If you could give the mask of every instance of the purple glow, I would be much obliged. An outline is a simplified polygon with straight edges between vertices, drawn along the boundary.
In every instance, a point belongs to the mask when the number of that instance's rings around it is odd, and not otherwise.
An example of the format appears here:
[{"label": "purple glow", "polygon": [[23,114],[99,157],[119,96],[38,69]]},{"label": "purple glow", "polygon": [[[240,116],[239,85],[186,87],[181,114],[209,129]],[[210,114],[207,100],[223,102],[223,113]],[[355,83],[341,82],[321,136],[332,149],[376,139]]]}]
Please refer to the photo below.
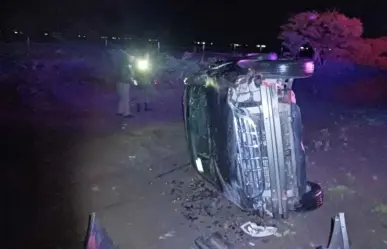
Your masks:
[{"label": "purple glow", "polygon": [[243,60],[239,60],[237,63],[239,67],[240,66],[242,68],[248,68],[249,66],[249,62],[250,64],[251,60],[247,59]]},{"label": "purple glow", "polygon": [[312,74],[314,71],[314,63],[310,61],[306,62],[304,65],[304,69],[305,73]]},{"label": "purple glow", "polygon": [[250,57],[260,55],[257,53],[248,53],[247,56]]},{"label": "purple glow", "polygon": [[271,60],[277,60],[278,58],[277,54],[275,53],[270,53],[268,57],[270,61]]},{"label": "purple glow", "polygon": [[316,13],[312,13],[311,15],[310,13],[309,20],[316,20],[318,18],[318,14]]}]

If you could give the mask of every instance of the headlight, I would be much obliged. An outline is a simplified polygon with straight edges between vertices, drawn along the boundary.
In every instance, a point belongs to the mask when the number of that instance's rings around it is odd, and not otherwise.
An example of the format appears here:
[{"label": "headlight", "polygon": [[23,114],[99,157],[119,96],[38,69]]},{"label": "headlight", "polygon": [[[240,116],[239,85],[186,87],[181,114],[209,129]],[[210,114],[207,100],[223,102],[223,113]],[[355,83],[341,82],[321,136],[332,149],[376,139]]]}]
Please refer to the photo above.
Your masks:
[{"label": "headlight", "polygon": [[150,65],[149,60],[145,59],[138,59],[136,62],[136,68],[141,71],[148,71],[150,69]]}]

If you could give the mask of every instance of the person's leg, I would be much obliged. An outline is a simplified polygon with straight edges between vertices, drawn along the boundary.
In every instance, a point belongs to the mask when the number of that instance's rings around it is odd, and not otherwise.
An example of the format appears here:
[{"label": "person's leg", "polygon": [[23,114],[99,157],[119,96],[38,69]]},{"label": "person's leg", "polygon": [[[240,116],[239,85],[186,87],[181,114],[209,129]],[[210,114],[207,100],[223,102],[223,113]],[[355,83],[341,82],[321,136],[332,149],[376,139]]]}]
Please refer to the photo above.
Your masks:
[{"label": "person's leg", "polygon": [[126,117],[130,117],[132,116],[130,108],[130,84],[128,83],[123,83],[122,86],[123,91],[122,92],[122,97],[123,115]]},{"label": "person's leg", "polygon": [[118,82],[116,83],[116,87],[118,99],[117,114],[119,115],[123,115],[124,113],[124,107],[123,96],[122,98],[123,94],[122,83]]},{"label": "person's leg", "polygon": [[144,91],[143,87],[145,86],[141,85],[138,89],[139,95],[138,101],[136,105],[137,112],[141,112],[142,101],[144,97],[143,98],[144,94]]},{"label": "person's leg", "polygon": [[148,90],[145,91],[144,102],[144,111],[150,111],[151,109],[149,106],[149,95]]},{"label": "person's leg", "polygon": [[152,82],[148,82],[149,85],[146,86],[144,93],[144,111],[149,111],[153,110],[149,107],[150,98],[152,93],[153,88],[151,87],[153,87]]}]

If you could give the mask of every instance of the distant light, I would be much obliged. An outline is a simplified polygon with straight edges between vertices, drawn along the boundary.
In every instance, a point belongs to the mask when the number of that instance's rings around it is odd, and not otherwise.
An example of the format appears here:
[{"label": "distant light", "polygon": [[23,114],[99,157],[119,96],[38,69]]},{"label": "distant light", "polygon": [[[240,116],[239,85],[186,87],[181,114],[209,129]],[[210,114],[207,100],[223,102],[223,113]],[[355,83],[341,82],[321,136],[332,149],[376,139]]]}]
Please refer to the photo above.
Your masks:
[{"label": "distant light", "polygon": [[48,33],[44,33],[45,36],[48,36]]},{"label": "distant light", "polygon": [[150,67],[149,62],[147,59],[139,59],[137,62],[137,68],[142,71],[147,71],[149,68]]},{"label": "distant light", "polygon": [[116,37],[112,37],[113,40],[116,40]]},{"label": "distant light", "polygon": [[210,45],[213,45],[213,42],[211,42]]},{"label": "distant light", "polygon": [[305,73],[312,74],[314,71],[314,63],[311,61],[309,61],[304,64],[304,69]]},{"label": "distant light", "polygon": [[300,47],[301,51],[302,50],[306,49],[304,47]]},{"label": "distant light", "polygon": [[15,29],[14,34],[18,34],[18,30],[17,32]]},{"label": "distant light", "polygon": [[277,60],[278,59],[278,55],[275,53],[270,53],[268,57],[270,61],[271,60]]},{"label": "distant light", "polygon": [[265,45],[260,44],[256,45],[256,47],[261,48],[266,48],[266,45]]}]

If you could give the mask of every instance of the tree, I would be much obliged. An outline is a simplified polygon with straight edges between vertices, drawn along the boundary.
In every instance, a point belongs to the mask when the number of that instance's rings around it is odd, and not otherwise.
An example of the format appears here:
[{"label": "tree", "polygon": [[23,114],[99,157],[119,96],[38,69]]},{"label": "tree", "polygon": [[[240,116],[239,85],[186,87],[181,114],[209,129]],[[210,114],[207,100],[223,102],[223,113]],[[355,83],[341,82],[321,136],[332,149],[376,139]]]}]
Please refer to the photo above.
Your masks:
[{"label": "tree", "polygon": [[303,12],[295,15],[288,19],[288,23],[281,26],[281,32],[279,36],[279,39],[283,40],[283,45],[295,56],[297,56],[302,45],[310,45],[314,50],[314,59],[320,63],[338,50],[346,46],[349,42],[359,40],[363,32],[363,26],[361,21],[356,18],[350,18],[336,11],[327,11],[322,13],[314,12]]}]

